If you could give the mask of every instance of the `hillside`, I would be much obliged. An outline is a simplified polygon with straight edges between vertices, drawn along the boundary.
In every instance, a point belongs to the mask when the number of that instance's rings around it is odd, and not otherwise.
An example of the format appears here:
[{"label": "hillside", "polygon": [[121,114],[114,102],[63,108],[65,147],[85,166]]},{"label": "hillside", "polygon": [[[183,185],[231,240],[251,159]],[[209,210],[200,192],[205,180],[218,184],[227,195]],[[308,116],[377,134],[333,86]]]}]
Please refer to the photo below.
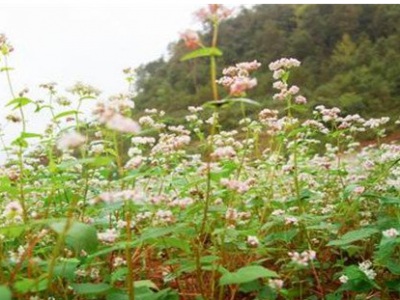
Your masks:
[{"label": "hillside", "polygon": [[[294,82],[301,87],[302,91],[309,100],[309,106],[320,104],[340,107],[345,114],[358,113],[367,117],[375,117],[387,115],[397,119],[400,111],[400,5],[257,5],[250,9],[244,9],[235,17],[224,21],[220,27],[219,42],[218,46],[225,54],[217,59],[220,77],[222,68],[241,61],[251,61],[256,59],[264,65],[255,75],[259,83],[256,89],[249,93],[248,97],[261,103],[263,107],[273,107],[277,105],[272,99],[272,77],[267,65],[272,61],[281,57],[294,57],[302,61],[302,68],[294,74]],[[175,117],[180,117],[188,105],[198,105],[212,99],[209,83],[208,58],[181,63],[180,58],[188,51],[181,40],[170,45],[170,59],[160,59],[139,67],[136,87],[139,92],[135,102],[139,110],[156,107]],[[206,27],[202,33],[202,40],[210,40],[209,31]],[[232,110],[229,115],[235,114],[237,110]]]}]

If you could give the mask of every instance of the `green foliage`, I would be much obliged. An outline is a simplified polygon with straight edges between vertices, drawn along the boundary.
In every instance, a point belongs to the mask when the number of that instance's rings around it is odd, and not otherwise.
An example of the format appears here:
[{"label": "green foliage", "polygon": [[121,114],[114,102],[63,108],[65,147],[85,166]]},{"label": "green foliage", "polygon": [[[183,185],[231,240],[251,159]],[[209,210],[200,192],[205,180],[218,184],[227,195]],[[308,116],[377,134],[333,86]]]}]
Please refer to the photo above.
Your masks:
[{"label": "green foliage", "polygon": [[2,285],[1,287],[0,285],[0,299],[5,300],[10,300],[12,299],[12,295],[11,292],[8,287]]},{"label": "green foliage", "polygon": [[[267,65],[278,57],[289,56],[302,60],[302,68],[294,74],[295,82],[300,85],[307,85],[307,90],[303,92],[309,101],[309,106],[320,104],[340,107],[344,113],[376,117],[386,115],[395,117],[399,116],[400,87],[394,79],[400,77],[400,54],[398,50],[400,21],[400,8],[395,5],[257,5],[250,9],[244,9],[234,18],[221,22],[219,46],[225,55],[218,57],[218,65],[223,67],[243,61],[250,61],[256,59],[265,65],[255,74],[260,80],[269,72]],[[172,113],[179,121],[188,105],[201,105],[211,98],[208,83],[209,72],[206,60],[185,62],[179,62],[185,51],[183,43],[179,42],[171,45],[171,57],[168,61],[160,60],[139,67],[137,86],[139,93],[136,99],[137,107],[141,109],[155,107]],[[271,107],[276,105],[270,101],[273,92],[270,79],[260,81],[259,86],[247,96],[253,99],[262,99],[261,105]],[[196,57],[212,55],[212,48],[202,48],[186,54],[183,60]],[[233,110],[221,118],[226,124],[230,124]],[[204,40],[210,40],[210,32],[204,32]],[[223,88],[219,86],[220,94],[224,94]],[[220,67],[218,76],[222,76]],[[303,115],[307,116],[309,112],[305,111]]]},{"label": "green foliage", "polygon": [[248,266],[239,269],[235,272],[231,272],[224,274],[220,279],[220,284],[223,285],[236,284],[240,284],[252,281],[259,278],[265,278],[278,277],[277,273],[261,266]]},{"label": "green foliage", "polygon": [[185,61],[201,57],[220,56],[222,56],[222,51],[217,48],[211,47],[204,47],[206,48],[201,48],[193,51],[185,55],[181,58],[181,61]]},{"label": "green foliage", "polygon": [[97,232],[95,227],[85,224],[77,222],[72,222],[72,224],[69,224],[65,221],[61,221],[50,224],[50,228],[59,234],[65,234],[67,244],[74,249],[76,253],[80,253],[81,249],[89,253],[94,252],[98,245]]}]

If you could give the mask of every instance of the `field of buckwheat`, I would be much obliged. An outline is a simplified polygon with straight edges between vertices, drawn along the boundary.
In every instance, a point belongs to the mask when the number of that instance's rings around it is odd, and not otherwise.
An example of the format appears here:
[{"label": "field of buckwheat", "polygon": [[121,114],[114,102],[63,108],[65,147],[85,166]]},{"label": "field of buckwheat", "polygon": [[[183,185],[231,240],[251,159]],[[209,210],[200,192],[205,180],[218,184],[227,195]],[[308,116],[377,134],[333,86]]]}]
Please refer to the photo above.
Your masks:
[{"label": "field of buckwheat", "polygon": [[[14,49],[4,34],[0,36],[2,73],[9,84],[12,100],[6,104],[14,111],[5,118],[21,128],[20,135],[9,144],[3,143],[4,161],[0,170],[0,299],[76,299],[137,300],[212,299],[400,299],[400,145],[382,143],[388,118],[366,120],[358,115],[343,116],[339,108],[315,107],[310,119],[299,119],[296,115],[307,101],[290,77],[292,69],[300,67],[300,62],[293,58],[283,58],[269,64],[277,92],[273,98],[283,105],[280,111],[260,107],[258,118],[247,118],[246,105],[257,105],[256,101],[246,98],[246,91],[258,85],[251,73],[262,66],[258,61],[238,63],[223,70],[223,77],[217,79],[216,58],[221,54],[216,44],[218,23],[231,12],[220,5],[210,5],[197,14],[212,26],[214,37],[210,47],[204,46],[196,32],[188,31],[181,36],[192,51],[183,57],[182,61],[204,57],[210,60],[212,100],[199,107],[189,107],[185,123],[177,126],[165,125],[163,111],[148,108],[138,120],[133,120],[134,105],[132,93],[120,94],[104,100],[96,88],[79,82],[69,90],[67,98],[51,83],[40,85],[48,91],[48,102],[33,101],[26,91],[14,92],[8,62]],[[31,133],[26,125],[28,106],[38,111],[46,110],[52,115],[45,133]],[[219,121],[219,113],[227,105],[235,105],[244,112],[235,130],[226,131]],[[356,137],[368,131],[376,135],[376,143],[364,148],[360,147]],[[85,117],[80,110],[83,101],[95,102],[91,116]],[[125,69],[129,92],[135,76],[132,69]],[[219,97],[217,83],[226,88],[226,98]]]}]

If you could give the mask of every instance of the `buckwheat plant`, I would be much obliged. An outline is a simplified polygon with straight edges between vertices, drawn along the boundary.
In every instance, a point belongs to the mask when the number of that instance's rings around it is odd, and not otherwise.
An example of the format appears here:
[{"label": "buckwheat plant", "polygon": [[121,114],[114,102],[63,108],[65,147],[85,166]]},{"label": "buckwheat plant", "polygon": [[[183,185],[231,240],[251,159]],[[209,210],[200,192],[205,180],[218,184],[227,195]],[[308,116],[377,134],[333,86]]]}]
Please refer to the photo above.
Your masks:
[{"label": "buckwheat plant", "polygon": [[[34,91],[15,92],[8,61],[14,49],[5,36],[0,34],[1,68],[10,89],[9,113],[3,121],[7,127],[17,126],[22,130],[11,143],[2,142],[4,156],[0,169],[0,299],[209,299],[398,299],[400,295],[400,222],[400,146],[395,143],[384,143],[383,135],[388,119],[365,119],[358,115],[343,116],[339,108],[316,105],[306,119],[298,114],[311,109],[290,75],[302,64],[294,58],[283,58],[269,64],[274,80],[271,90],[277,91],[271,100],[277,102],[279,109],[261,107],[255,118],[245,112],[246,105],[257,105],[257,101],[246,98],[249,90],[257,85],[254,71],[269,62],[239,62],[223,70],[220,79],[216,79],[217,34],[219,22],[231,13],[221,5],[211,5],[197,13],[213,30],[213,45],[205,48],[196,32],[186,32],[183,37],[187,46],[193,50],[185,59],[209,56],[212,100],[199,107],[190,106],[182,124],[172,126],[165,123],[165,112],[152,108],[147,109],[135,120],[134,69],[124,69],[127,90],[111,97],[102,96],[97,88],[80,82],[64,92],[51,82],[39,86],[49,95],[45,101],[35,100]],[[219,117],[225,104],[239,103],[244,115],[235,129],[227,130]],[[43,132],[30,132],[28,124],[42,111],[47,112],[48,124]],[[377,141],[364,148],[358,142],[359,135],[369,132],[376,136]],[[92,103],[92,112],[85,115],[81,105],[88,100]],[[219,98],[217,83],[222,96],[225,87],[225,97]]]}]

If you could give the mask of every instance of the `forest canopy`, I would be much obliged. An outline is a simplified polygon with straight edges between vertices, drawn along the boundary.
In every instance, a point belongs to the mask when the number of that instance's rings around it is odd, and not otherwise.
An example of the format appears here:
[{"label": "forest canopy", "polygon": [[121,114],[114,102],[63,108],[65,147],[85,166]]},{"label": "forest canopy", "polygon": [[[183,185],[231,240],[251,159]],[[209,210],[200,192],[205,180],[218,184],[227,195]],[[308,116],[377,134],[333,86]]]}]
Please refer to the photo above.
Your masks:
[{"label": "forest canopy", "polygon": [[[218,46],[223,52],[223,56],[217,58],[219,77],[223,68],[242,61],[259,60],[263,65],[255,74],[259,85],[246,96],[257,101],[264,107],[274,107],[279,105],[272,100],[272,80],[268,66],[270,62],[282,57],[293,57],[302,61],[302,66],[293,76],[294,83],[300,86],[311,107],[320,104],[339,107],[345,115],[357,113],[367,117],[377,117],[385,115],[398,118],[400,109],[400,12],[400,5],[257,5],[251,8],[243,8],[235,17],[221,22]],[[148,108],[156,108],[164,110],[174,117],[181,117],[189,105],[200,105],[212,99],[209,83],[208,58],[191,61],[180,62],[180,58],[188,51],[181,40],[170,45],[170,56],[167,60],[163,58],[138,67],[136,86],[138,93],[135,103],[139,111]],[[204,41],[211,40],[209,28],[204,28],[201,36]],[[223,87],[220,87],[220,95],[224,95]]]}]

